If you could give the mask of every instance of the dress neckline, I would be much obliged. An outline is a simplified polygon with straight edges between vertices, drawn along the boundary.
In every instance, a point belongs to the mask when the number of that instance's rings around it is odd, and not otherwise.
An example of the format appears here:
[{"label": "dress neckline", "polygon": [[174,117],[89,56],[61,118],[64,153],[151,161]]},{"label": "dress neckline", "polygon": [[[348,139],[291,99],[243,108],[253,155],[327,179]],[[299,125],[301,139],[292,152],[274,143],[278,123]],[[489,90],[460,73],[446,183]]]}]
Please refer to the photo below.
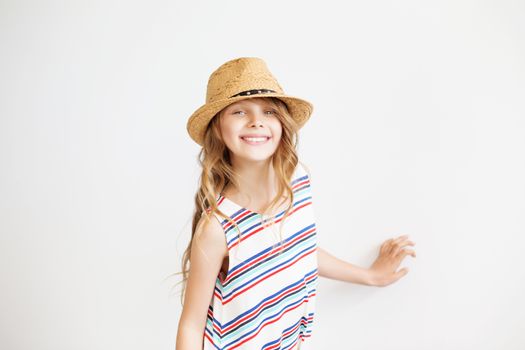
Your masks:
[{"label": "dress neckline", "polygon": [[286,209],[278,212],[276,215],[272,216],[268,215],[264,215],[255,211],[254,211],[242,206],[234,201],[225,196],[221,193],[220,196],[221,197],[225,199],[223,200],[228,202],[239,209],[243,209],[243,210],[261,217],[265,217],[269,218],[272,217],[274,218],[279,216],[284,213]]},{"label": "dress neckline", "polygon": [[[226,201],[235,207],[256,215],[264,218],[266,216],[262,214],[244,207],[227,197],[221,192],[219,196],[223,198]],[[290,182],[289,180],[289,185],[293,187],[294,181],[297,181],[296,180],[300,174],[298,169],[302,166],[299,162],[293,172]],[[272,218],[272,219],[277,217],[284,213],[287,209],[280,211],[276,214],[277,215],[271,216],[266,215],[267,219]],[[293,207],[294,201],[295,199],[293,195],[292,202],[292,209]]]}]

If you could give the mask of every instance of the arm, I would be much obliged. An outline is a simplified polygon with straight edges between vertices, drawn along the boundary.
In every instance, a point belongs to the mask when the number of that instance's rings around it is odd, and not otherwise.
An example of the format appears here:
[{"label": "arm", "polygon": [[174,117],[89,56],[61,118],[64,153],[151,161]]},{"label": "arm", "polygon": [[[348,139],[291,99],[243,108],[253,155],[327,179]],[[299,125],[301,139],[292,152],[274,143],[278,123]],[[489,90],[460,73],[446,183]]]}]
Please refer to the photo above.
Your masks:
[{"label": "arm", "polygon": [[209,305],[214,291],[216,279],[219,273],[224,258],[228,253],[225,237],[222,227],[218,221],[212,218],[206,223],[204,215],[199,222],[191,245],[190,264],[190,269],[187,282],[182,313],[179,322],[176,343],[176,350],[203,350],[204,333]]},{"label": "arm", "polygon": [[356,266],[340,259],[330,254],[325,250],[318,246],[318,265],[319,275],[327,278],[352,283],[367,285],[373,285],[372,277],[369,269]]},{"label": "arm", "polygon": [[405,256],[409,254],[415,257],[415,253],[413,250],[401,249],[403,246],[415,244],[407,240],[408,236],[401,236],[396,239],[389,239],[382,244],[378,257],[370,268],[362,268],[339,259],[329,253],[320,247],[318,247],[318,270],[320,276],[341,281],[366,285],[371,286],[385,286],[396,281],[408,273],[408,268],[404,268],[397,272],[396,270]]}]

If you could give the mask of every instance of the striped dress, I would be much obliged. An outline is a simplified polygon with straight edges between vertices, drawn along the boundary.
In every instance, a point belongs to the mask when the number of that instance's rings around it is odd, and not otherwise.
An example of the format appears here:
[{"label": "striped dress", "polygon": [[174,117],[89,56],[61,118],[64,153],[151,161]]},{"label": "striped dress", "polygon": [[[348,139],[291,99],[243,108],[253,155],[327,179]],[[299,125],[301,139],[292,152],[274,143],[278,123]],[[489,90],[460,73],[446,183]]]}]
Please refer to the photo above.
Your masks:
[{"label": "striped dress", "polygon": [[224,228],[229,254],[229,266],[226,276],[217,276],[214,292],[209,306],[203,342],[205,350],[210,349],[266,350],[275,349],[304,350],[309,348],[308,338],[312,335],[318,274],[317,265],[317,238],[309,175],[298,162],[291,181],[294,197],[293,208],[284,222],[281,232],[283,243],[280,243],[279,228],[284,214],[284,210],[274,216],[275,224],[264,226],[268,218],[242,207],[221,194],[217,199],[220,210],[233,219],[241,230],[241,240],[240,244],[235,226],[215,212],[214,214]]}]

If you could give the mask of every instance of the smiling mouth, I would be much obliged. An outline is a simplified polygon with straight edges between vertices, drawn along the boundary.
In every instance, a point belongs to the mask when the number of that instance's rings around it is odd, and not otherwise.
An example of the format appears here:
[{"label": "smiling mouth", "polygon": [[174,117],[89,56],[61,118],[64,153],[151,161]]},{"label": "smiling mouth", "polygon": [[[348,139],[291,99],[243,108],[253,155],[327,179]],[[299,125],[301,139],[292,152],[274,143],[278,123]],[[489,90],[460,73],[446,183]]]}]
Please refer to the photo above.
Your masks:
[{"label": "smiling mouth", "polygon": [[259,145],[267,143],[270,138],[271,137],[262,136],[264,137],[240,137],[244,142],[249,144],[252,145]]}]

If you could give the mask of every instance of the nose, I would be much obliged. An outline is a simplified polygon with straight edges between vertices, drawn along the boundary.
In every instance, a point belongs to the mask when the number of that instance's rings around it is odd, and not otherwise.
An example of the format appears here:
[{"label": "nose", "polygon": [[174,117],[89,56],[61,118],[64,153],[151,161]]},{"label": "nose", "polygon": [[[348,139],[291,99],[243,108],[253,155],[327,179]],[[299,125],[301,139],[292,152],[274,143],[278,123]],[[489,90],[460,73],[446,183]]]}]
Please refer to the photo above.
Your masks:
[{"label": "nose", "polygon": [[263,126],[263,120],[262,122],[263,116],[261,112],[253,112],[255,113],[250,113],[249,125],[252,126]]}]

